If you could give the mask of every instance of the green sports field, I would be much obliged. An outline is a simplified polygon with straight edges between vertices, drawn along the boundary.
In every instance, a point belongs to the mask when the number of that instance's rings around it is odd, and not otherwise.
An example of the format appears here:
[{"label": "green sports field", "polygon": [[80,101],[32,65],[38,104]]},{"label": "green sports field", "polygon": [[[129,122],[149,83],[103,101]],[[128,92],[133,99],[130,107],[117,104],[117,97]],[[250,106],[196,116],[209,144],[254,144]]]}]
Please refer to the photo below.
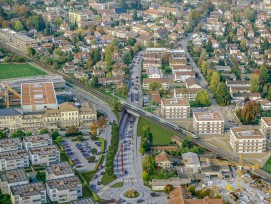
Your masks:
[{"label": "green sports field", "polygon": [[18,78],[25,77],[43,75],[47,75],[47,73],[27,63],[18,64],[6,63],[2,63],[4,64],[0,64],[0,79]]}]

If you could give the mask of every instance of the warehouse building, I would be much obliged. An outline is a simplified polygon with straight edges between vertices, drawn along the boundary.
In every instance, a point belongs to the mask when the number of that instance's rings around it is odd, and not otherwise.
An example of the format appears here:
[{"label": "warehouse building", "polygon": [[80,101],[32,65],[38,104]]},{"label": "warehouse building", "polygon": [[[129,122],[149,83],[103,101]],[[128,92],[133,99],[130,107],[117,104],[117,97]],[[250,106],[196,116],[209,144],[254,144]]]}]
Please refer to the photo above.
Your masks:
[{"label": "warehouse building", "polygon": [[26,112],[32,112],[41,111],[48,108],[53,109],[57,109],[58,105],[54,89],[53,83],[51,82],[48,82],[44,83],[30,83],[22,84],[21,87],[21,106],[25,113]]},{"label": "warehouse building", "polygon": [[37,182],[39,183],[33,183],[15,186],[12,186],[11,189],[11,197],[12,203],[17,204],[27,204],[25,203],[32,204],[40,204],[47,203],[46,195],[46,191],[45,187],[42,182]]}]

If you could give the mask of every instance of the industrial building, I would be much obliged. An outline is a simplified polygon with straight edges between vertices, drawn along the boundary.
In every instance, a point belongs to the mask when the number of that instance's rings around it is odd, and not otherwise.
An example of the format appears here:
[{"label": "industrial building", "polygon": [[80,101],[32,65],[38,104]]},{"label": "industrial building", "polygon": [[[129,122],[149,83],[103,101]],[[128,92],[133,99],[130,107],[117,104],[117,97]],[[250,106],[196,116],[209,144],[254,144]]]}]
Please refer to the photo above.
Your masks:
[{"label": "industrial building", "polygon": [[224,120],[221,114],[222,113],[215,111],[217,112],[194,112],[193,117],[193,127],[195,132],[199,134],[222,134],[224,131]]},{"label": "industrial building", "polygon": [[261,153],[265,152],[266,148],[266,138],[263,134],[257,127],[245,126],[241,126],[241,127],[230,128],[230,143],[235,152],[240,153]]},{"label": "industrial building", "polygon": [[49,75],[45,76],[39,76],[22,78],[6,80],[2,81],[1,83],[2,87],[3,85],[7,85],[19,93],[21,93],[21,85],[27,83],[37,83],[52,82],[55,90],[60,90],[65,88],[66,86],[65,81],[62,76],[58,75]]},{"label": "industrial building", "polygon": [[0,152],[12,151],[19,150],[23,149],[22,141],[18,138],[10,138],[8,139],[4,139],[0,140]]},{"label": "industrial building", "polygon": [[181,119],[188,118],[190,115],[190,105],[188,100],[186,99],[162,99],[161,102],[161,115],[166,119]]},{"label": "industrial building", "polygon": [[17,204],[27,204],[25,203],[34,204],[40,204],[47,203],[46,195],[46,191],[45,187],[42,182],[36,182],[38,183],[33,183],[21,185],[13,186],[11,188],[11,197],[12,203]]},{"label": "industrial building", "polygon": [[15,31],[8,28],[4,28],[0,29],[0,41],[5,44],[26,53],[28,48],[30,47],[35,49],[36,48],[38,47],[37,40],[34,39],[22,34],[15,32]]},{"label": "industrial building", "polygon": [[29,157],[26,150],[15,150],[17,151],[0,152],[0,171],[10,170],[14,169],[23,168],[29,167]]},{"label": "industrial building", "polygon": [[76,200],[80,197],[82,197],[82,184],[80,180],[77,176],[73,176],[71,177],[61,178],[59,179],[47,180],[46,184],[47,188],[47,192],[48,196],[52,202],[64,203]]},{"label": "industrial building", "polygon": [[47,82],[43,83],[26,83],[21,85],[21,106],[25,113],[26,112],[32,112],[41,111],[48,108],[52,109],[56,109],[58,108],[58,104],[55,93],[53,83],[51,82]]},{"label": "industrial building", "polygon": [[67,163],[69,162],[60,162],[62,163],[58,163],[52,164],[46,168],[46,178],[47,180],[54,179],[58,179],[68,177],[74,176],[74,174],[73,170],[69,164]]},{"label": "industrial building", "polygon": [[25,137],[23,139],[23,145],[26,150],[28,150],[35,147],[40,147],[51,146],[52,144],[52,138],[48,135],[50,134],[45,134],[41,135],[37,135]]},{"label": "industrial building", "polygon": [[52,163],[60,162],[60,152],[57,146],[55,145],[51,145],[53,146],[41,147],[31,148],[29,151],[29,155],[32,165],[48,165]]},{"label": "industrial building", "polygon": [[13,186],[21,185],[30,183],[29,182],[29,180],[24,170],[25,169],[17,169],[13,170],[9,170],[1,173],[0,178],[0,186],[2,194],[10,194],[10,188]]}]

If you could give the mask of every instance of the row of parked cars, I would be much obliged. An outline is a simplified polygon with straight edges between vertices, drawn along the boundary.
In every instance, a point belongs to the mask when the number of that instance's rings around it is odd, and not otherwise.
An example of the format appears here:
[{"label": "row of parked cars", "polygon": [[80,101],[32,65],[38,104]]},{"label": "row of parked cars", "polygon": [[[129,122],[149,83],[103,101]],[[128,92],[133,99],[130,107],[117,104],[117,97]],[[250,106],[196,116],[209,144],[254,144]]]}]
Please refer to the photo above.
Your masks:
[{"label": "row of parked cars", "polygon": [[69,157],[72,161],[74,164],[76,168],[80,168],[84,166],[81,165],[81,160],[80,162],[79,158],[77,158],[72,149],[68,143],[69,142],[64,141],[66,142],[61,142],[61,146],[65,149],[64,150]]}]

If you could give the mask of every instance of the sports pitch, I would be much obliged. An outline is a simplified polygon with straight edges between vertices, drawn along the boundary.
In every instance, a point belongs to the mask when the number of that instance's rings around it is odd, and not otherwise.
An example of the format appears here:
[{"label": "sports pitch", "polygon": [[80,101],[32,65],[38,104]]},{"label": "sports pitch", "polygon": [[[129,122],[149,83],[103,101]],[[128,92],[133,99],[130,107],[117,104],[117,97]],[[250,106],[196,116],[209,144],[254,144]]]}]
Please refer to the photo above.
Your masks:
[{"label": "sports pitch", "polygon": [[4,64],[0,64],[0,79],[4,79],[17,78],[33,76],[43,75],[47,75],[47,73],[27,63],[16,64],[8,63],[2,63]]}]

